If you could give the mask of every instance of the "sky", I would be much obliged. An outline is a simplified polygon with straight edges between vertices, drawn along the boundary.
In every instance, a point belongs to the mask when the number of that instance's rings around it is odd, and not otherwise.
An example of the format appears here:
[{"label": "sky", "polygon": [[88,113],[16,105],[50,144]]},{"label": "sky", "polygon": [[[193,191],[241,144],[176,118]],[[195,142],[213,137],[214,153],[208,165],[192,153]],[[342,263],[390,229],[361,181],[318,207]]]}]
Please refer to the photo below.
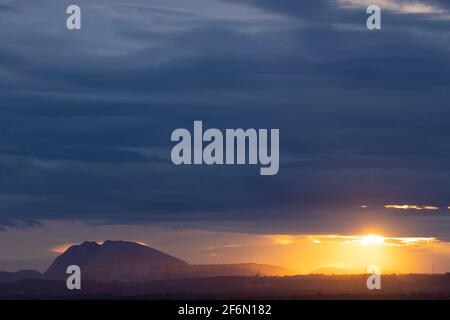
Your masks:
[{"label": "sky", "polygon": [[[376,2],[382,9],[382,30],[366,29],[366,8],[373,1],[357,0],[274,1],[270,0],[88,0],[66,1],[34,0],[0,0],[0,269],[9,270],[26,267],[44,268],[56,253],[52,248],[86,240],[122,239],[149,242],[194,263],[218,263],[252,258],[261,262],[283,261],[283,265],[305,272],[323,266],[361,267],[366,261],[353,262],[338,253],[343,242],[354,238],[339,238],[331,243],[314,243],[314,237],[329,235],[346,236],[380,234],[393,239],[413,237],[433,240],[396,246],[370,244],[392,250],[405,247],[420,258],[408,270],[426,271],[424,245],[444,272],[450,270],[447,246],[450,241],[450,127],[447,122],[450,116],[450,3],[445,0],[382,0]],[[194,120],[202,120],[206,128],[280,128],[280,172],[274,176],[259,176],[259,166],[175,166],[170,162],[171,132],[177,128],[192,128]],[[77,3],[82,9],[82,31],[66,30],[66,6]],[[249,256],[239,243],[248,241],[257,246],[273,245],[272,255]],[[210,256],[203,249],[217,245],[228,254]],[[328,245],[327,254],[311,259],[319,244]],[[178,229],[191,235],[176,242]],[[291,240],[280,243],[273,239],[281,235]],[[289,253],[284,261],[278,254],[283,250]],[[387,269],[402,269],[392,261]],[[300,258],[292,258],[293,252],[300,252]]]}]

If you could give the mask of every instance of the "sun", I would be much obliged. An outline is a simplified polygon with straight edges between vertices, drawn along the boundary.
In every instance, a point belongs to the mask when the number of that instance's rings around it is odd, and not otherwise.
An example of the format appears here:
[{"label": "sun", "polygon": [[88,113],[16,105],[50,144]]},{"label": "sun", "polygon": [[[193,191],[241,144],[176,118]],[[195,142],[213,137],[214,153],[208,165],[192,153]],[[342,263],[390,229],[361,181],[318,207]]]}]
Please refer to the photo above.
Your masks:
[{"label": "sun", "polygon": [[379,235],[372,234],[368,234],[361,237],[361,244],[364,245],[380,245],[384,243],[385,239],[383,236]]}]

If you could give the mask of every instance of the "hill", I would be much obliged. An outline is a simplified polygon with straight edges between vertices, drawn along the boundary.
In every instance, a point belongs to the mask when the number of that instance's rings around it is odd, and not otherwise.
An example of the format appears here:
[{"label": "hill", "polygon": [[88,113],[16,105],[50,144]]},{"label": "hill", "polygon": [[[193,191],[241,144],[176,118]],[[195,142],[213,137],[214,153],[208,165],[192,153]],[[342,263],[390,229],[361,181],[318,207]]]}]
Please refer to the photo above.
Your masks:
[{"label": "hill", "polygon": [[253,276],[257,275],[266,276],[293,275],[294,271],[271,265],[249,263],[239,264],[205,265],[191,265],[182,260],[150,247],[138,243],[123,241],[112,241],[108,240],[101,244],[94,242],[85,242],[79,245],[72,246],[55,259],[45,274],[45,279],[61,280],[67,278],[66,270],[69,265],[78,265],[82,271],[83,280],[92,280],[104,282],[113,281],[145,281],[157,279],[171,279],[228,276]]}]

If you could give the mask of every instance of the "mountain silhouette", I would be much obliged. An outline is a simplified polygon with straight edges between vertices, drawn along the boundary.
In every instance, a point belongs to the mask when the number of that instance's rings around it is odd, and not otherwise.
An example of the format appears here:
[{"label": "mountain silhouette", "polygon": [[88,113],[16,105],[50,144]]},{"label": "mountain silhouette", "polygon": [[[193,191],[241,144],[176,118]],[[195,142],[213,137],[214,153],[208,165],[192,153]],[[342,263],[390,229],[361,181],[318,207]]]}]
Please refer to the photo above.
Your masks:
[{"label": "mountain silhouette", "polygon": [[107,281],[120,280],[127,281],[158,278],[180,272],[190,266],[187,262],[179,259],[147,246],[132,242],[122,241],[113,241],[108,240],[101,244],[94,242],[85,242],[80,245],[74,245],[67,249],[64,253],[57,257],[45,273],[46,278],[53,279],[62,279],[67,278],[66,270],[69,265],[76,265],[80,267],[84,279],[90,279],[100,281]]},{"label": "mountain silhouette", "polygon": [[56,258],[44,274],[31,270],[25,270],[13,273],[9,272],[0,272],[0,282],[10,282],[27,279],[66,280],[69,275],[65,272],[69,265],[76,265],[81,268],[82,279],[103,282],[120,281],[124,282],[133,281],[142,281],[172,279],[186,279],[233,276],[278,276],[293,275],[297,272],[277,266],[252,263],[205,265],[192,265],[180,259],[145,245],[133,242],[107,240],[101,244],[94,242],[87,242],[69,247],[66,251]]}]

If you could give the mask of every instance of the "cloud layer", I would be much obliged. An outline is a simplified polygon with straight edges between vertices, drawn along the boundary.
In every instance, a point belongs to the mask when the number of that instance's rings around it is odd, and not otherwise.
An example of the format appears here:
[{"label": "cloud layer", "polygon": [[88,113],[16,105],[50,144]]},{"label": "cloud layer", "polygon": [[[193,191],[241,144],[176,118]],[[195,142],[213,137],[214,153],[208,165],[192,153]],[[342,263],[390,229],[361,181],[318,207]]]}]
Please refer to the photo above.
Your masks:
[{"label": "cloud layer", "polygon": [[[406,219],[407,231],[448,238],[449,210],[432,211],[425,219],[420,212],[400,216],[392,210],[361,210],[359,204],[382,205],[389,203],[432,203],[444,208],[449,206],[450,127],[448,123],[450,90],[450,20],[445,18],[449,9],[447,1],[431,1],[418,12],[405,1],[386,1],[381,32],[366,30],[364,1],[289,1],[255,0],[233,1],[144,1],[77,1],[82,9],[82,32],[69,32],[65,27],[67,1],[2,1],[0,10],[0,225],[31,225],[43,219],[100,219],[110,223],[151,223],[163,221],[198,221],[215,226],[214,221],[235,221],[236,227],[249,220],[299,219],[303,228],[327,232],[346,228],[345,220],[383,221],[388,226],[392,219]],[[194,120],[202,120],[206,126],[221,128],[281,128],[281,172],[275,177],[259,177],[256,167],[175,167],[169,162],[171,130],[181,127],[191,128]]]}]

